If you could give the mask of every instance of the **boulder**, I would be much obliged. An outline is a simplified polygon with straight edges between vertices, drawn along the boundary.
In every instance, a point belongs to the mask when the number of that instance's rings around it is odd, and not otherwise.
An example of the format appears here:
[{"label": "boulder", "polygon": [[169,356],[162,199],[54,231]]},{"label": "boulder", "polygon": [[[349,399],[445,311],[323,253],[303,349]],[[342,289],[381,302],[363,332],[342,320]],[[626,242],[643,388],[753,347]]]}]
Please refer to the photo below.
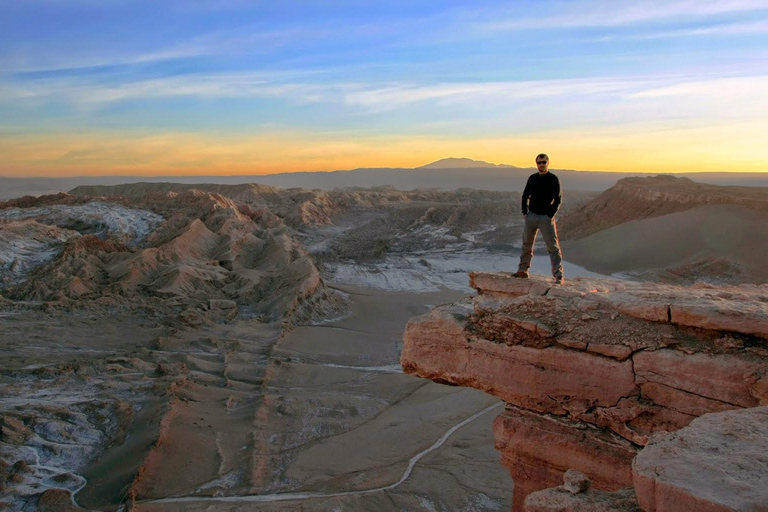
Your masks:
[{"label": "boulder", "polygon": [[536,413],[508,405],[504,412],[496,418],[493,425],[495,446],[501,453],[501,464],[508,468],[515,483],[513,498],[513,510],[521,510],[525,498],[529,493],[558,485],[563,482],[563,474],[572,468],[590,476],[593,487],[604,490],[616,490],[628,487],[632,484],[631,463],[637,452],[636,446],[616,435],[583,422],[578,422],[555,416]]},{"label": "boulder", "polygon": [[673,433],[654,435],[632,464],[633,477],[639,503],[645,512],[694,512],[763,511],[768,510],[768,413],[768,407],[755,408],[708,414],[695,420],[688,426]]}]

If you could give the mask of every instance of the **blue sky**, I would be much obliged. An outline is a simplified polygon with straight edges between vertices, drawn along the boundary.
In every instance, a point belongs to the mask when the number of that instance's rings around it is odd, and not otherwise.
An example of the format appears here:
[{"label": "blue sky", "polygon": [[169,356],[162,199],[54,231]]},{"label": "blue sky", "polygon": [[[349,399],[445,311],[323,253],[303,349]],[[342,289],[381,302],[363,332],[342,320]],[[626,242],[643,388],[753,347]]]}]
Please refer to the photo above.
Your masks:
[{"label": "blue sky", "polygon": [[531,153],[543,145],[559,156],[562,167],[610,170],[768,170],[768,154],[755,133],[768,128],[768,0],[689,1],[439,1],[256,1],[0,0],[0,151],[7,156],[0,175],[254,173],[395,165],[412,166],[450,155],[527,165]]}]

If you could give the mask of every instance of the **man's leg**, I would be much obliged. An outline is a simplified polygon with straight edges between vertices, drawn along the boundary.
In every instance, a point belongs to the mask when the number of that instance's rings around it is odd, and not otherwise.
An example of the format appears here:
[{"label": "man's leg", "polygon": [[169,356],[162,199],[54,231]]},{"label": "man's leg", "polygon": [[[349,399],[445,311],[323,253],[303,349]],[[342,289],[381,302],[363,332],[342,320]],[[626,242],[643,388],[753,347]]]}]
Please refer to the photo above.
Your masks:
[{"label": "man's leg", "polygon": [[522,249],[518,271],[520,273],[527,273],[530,267],[533,254],[533,249],[538,229],[538,223],[536,219],[538,216],[532,213],[525,216],[522,245]]},{"label": "man's leg", "polygon": [[563,279],[563,271],[561,251],[557,232],[556,221],[546,216],[542,216],[542,220],[540,226],[541,232],[549,253],[551,264],[552,273],[555,278],[559,279]]}]

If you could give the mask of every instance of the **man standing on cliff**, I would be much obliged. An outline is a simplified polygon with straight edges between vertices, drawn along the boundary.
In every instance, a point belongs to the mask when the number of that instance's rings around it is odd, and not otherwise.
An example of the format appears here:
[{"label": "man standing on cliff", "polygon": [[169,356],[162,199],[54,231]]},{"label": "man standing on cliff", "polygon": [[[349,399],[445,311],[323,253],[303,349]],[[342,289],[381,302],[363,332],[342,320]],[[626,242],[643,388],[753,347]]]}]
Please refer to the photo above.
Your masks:
[{"label": "man standing on cliff", "polygon": [[537,233],[540,229],[550,257],[552,272],[557,284],[563,284],[564,279],[561,252],[558,237],[555,218],[561,203],[561,189],[559,179],[548,170],[549,160],[547,154],[539,154],[536,158],[537,172],[529,177],[522,197],[522,212],[525,217],[522,251],[518,270],[513,276],[519,278],[527,278],[533,254],[533,248]]}]

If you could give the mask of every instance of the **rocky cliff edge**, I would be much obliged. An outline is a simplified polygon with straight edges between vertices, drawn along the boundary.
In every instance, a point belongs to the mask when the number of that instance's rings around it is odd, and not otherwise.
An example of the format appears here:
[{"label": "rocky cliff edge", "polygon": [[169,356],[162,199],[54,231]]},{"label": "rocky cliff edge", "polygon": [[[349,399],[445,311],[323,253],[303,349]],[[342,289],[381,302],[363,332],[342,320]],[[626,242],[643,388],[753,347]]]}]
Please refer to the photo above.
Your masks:
[{"label": "rocky cliff edge", "polygon": [[[651,439],[684,428],[701,415],[768,405],[768,285],[729,287],[698,285],[686,288],[608,279],[577,278],[560,287],[543,278],[513,279],[506,274],[470,273],[470,282],[479,294],[462,302],[440,306],[426,315],[412,319],[405,330],[401,364],[406,372],[444,383],[478,388],[505,401],[508,405],[494,423],[495,445],[515,481],[513,510],[523,510],[525,498],[529,493],[561,484],[564,472],[572,467],[588,475],[595,490],[615,491],[633,486],[632,460]],[[653,507],[664,499],[646,495],[663,487],[650,484],[646,478],[637,498],[644,510],[685,510],[678,500],[675,508]],[[701,503],[720,503],[711,494],[695,502],[701,511]],[[733,510],[725,506],[711,510]]]}]

